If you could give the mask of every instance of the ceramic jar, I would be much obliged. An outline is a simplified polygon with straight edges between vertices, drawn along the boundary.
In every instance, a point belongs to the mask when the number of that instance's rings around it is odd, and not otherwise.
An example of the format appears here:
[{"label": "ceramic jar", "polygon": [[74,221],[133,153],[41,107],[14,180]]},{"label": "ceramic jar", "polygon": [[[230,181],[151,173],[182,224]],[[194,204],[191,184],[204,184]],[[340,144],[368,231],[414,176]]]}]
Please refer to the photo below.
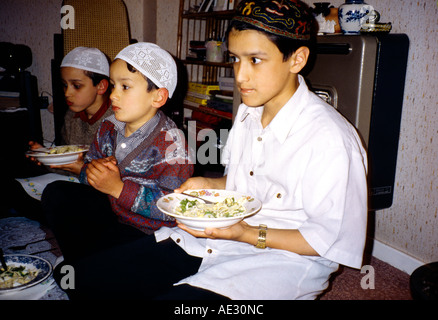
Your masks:
[{"label": "ceramic jar", "polygon": [[359,34],[362,26],[367,20],[369,16],[378,14],[371,5],[366,4],[363,0],[346,0],[346,2],[339,7],[338,14],[339,23],[342,31],[345,34]]},{"label": "ceramic jar", "polygon": [[220,63],[224,61],[224,46],[223,42],[219,41],[207,41],[206,44],[206,61],[211,62],[215,62]]}]

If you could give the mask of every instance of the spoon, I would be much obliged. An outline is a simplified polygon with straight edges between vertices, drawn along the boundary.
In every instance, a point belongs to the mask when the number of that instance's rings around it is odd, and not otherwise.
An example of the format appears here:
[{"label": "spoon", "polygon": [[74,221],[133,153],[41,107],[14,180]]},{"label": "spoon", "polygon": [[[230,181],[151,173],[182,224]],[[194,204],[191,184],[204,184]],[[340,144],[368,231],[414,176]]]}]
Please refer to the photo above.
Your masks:
[{"label": "spoon", "polygon": [[[191,197],[199,199],[203,201],[207,204],[213,204],[218,203],[213,201],[207,200],[201,197],[193,195],[183,192],[180,193],[182,194]],[[171,189],[166,187],[160,186],[161,189],[168,191],[173,193],[175,191]]]},{"label": "spoon", "polygon": [[6,271],[7,269],[6,261],[5,260],[3,251],[0,247],[0,258],[3,270]]}]

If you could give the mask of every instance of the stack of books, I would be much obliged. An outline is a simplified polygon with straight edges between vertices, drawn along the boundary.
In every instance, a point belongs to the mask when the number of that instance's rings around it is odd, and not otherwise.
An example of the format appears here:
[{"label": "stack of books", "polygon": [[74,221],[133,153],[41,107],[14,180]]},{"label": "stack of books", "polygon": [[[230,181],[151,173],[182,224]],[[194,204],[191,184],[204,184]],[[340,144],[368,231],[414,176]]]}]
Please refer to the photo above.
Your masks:
[{"label": "stack of books", "polygon": [[186,57],[187,60],[198,61],[204,61],[206,57],[206,50],[205,41],[201,41],[191,40],[190,43],[189,49],[189,53]]},{"label": "stack of books", "polygon": [[233,91],[219,90],[215,90],[210,92],[210,98],[207,102],[207,106],[211,108],[230,113],[232,113],[233,103]]},{"label": "stack of books", "polygon": [[210,92],[215,90],[219,90],[219,86],[217,85],[209,85],[198,83],[193,82],[189,82],[188,87],[188,91],[186,97],[184,101],[185,104],[190,106],[197,107],[200,105],[206,106],[207,105],[207,101],[211,98],[210,93]]},{"label": "stack of books", "polygon": [[232,120],[233,91],[222,91],[218,85],[209,85],[191,82],[189,81],[188,92],[184,101],[184,105],[192,107],[190,109],[194,110],[191,117],[194,120],[198,120],[205,121],[205,114],[210,114],[209,121],[217,120],[213,122],[220,122],[221,119]]}]

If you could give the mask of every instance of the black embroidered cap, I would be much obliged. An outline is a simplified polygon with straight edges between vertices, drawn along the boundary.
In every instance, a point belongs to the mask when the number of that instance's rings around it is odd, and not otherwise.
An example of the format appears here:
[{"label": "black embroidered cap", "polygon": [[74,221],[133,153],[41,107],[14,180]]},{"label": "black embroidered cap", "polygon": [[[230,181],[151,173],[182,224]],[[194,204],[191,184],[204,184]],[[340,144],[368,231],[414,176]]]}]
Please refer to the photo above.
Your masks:
[{"label": "black embroidered cap", "polygon": [[299,1],[293,0],[242,0],[236,10],[236,14],[233,19],[251,24],[267,32],[295,39],[306,40],[310,39],[312,20],[312,16],[308,9],[307,5]]}]

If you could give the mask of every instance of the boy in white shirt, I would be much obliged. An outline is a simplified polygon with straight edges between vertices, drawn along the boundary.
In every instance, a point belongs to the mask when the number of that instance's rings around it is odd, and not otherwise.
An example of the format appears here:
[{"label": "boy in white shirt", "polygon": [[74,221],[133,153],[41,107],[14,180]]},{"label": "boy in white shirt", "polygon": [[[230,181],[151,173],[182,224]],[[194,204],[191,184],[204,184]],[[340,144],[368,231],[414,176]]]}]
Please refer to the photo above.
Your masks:
[{"label": "boy in white shirt", "polygon": [[[243,101],[238,111],[223,154],[223,161],[226,166],[225,177],[216,178],[195,177],[187,180],[176,192],[202,188],[235,190],[253,196],[262,201],[263,205],[259,213],[226,229],[192,230],[183,225],[173,228],[162,228],[155,232],[156,241],[134,243],[118,248],[120,253],[130,250],[142,250],[144,255],[149,257],[148,262],[140,263],[138,257],[122,261],[138,265],[147,274],[172,266],[167,278],[145,285],[144,292],[136,288],[145,297],[172,299],[207,298],[256,299],[314,299],[327,288],[330,275],[342,264],[355,268],[361,267],[366,234],[367,206],[366,155],[356,130],[332,107],[308,90],[303,78],[299,74],[307,62],[310,52],[307,41],[311,35],[311,16],[302,3],[297,1],[258,1],[242,1],[231,24],[228,36],[228,49],[234,62],[235,80]],[[96,260],[83,262],[101,272],[102,265]],[[162,258],[176,247],[182,248],[164,263]],[[110,253],[103,253],[99,259],[104,260]],[[86,285],[96,291],[96,285]]]}]

